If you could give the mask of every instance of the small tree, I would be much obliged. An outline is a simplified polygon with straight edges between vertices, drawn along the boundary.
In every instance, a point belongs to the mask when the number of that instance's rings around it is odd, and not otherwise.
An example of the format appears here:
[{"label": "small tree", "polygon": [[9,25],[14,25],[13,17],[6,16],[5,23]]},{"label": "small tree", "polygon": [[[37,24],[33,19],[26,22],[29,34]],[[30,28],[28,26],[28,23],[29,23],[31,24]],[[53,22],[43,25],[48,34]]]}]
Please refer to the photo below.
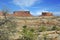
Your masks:
[{"label": "small tree", "polygon": [[16,34],[17,30],[16,29],[17,25],[15,21],[12,21],[14,18],[10,20],[11,19],[7,19],[6,14],[9,12],[5,10],[1,11],[3,12],[4,19],[1,19],[4,21],[0,21],[0,40],[10,40],[10,38],[13,34],[14,35],[15,32]]}]

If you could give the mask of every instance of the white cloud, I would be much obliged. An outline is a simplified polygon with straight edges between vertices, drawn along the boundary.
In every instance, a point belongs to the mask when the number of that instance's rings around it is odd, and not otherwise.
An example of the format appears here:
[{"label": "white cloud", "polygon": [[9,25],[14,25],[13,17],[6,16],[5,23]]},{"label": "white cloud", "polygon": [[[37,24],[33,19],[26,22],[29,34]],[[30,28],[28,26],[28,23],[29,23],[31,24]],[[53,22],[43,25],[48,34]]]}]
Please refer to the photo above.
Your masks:
[{"label": "white cloud", "polygon": [[13,0],[13,3],[20,6],[21,7],[29,7],[33,5],[34,5],[37,0]]},{"label": "white cloud", "polygon": [[41,15],[41,11],[37,11],[35,12],[31,12],[32,15],[37,16]]}]

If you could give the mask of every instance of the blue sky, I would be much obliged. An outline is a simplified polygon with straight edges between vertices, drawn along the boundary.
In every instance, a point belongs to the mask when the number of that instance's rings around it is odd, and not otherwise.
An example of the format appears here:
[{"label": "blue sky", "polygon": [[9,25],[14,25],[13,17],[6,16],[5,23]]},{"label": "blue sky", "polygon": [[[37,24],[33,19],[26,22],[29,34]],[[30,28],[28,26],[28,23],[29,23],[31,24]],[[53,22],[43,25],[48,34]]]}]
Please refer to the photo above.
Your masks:
[{"label": "blue sky", "polygon": [[13,12],[13,11],[17,11],[21,10],[30,11],[32,15],[41,15],[41,12],[51,12],[55,15],[59,15],[60,17],[60,0],[0,0],[0,9],[1,11],[3,7],[7,7],[8,8]]}]

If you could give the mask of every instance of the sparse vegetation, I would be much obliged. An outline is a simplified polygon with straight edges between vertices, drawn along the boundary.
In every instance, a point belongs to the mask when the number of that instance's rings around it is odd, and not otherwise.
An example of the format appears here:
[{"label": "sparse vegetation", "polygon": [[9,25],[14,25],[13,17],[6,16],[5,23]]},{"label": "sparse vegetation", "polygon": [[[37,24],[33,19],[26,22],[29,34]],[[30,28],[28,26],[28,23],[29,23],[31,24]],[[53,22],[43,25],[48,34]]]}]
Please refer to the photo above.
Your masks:
[{"label": "sparse vegetation", "polygon": [[[22,23],[24,26],[22,26],[22,29],[20,30],[20,29],[17,28],[20,28],[21,25],[19,26],[19,25],[17,25],[17,22],[15,22],[16,20],[13,17],[11,17],[10,18],[5,15],[9,12],[7,10],[3,10],[3,16],[4,16],[4,19],[0,19],[0,40],[39,40],[40,37],[42,37],[43,36],[43,40],[47,40],[47,36],[50,36],[53,35],[54,33],[55,35],[58,34],[58,36],[60,36],[59,34],[60,34],[60,24],[56,24],[56,23],[54,23],[55,21],[57,22],[60,22],[60,21],[59,21],[60,19],[59,20],[57,19],[58,21],[55,20],[55,17],[54,18],[51,18],[49,19],[49,18],[45,18],[43,17],[43,18],[41,18],[41,21],[38,22],[36,22],[36,20],[35,19],[38,19],[38,18],[33,19],[32,17],[31,19],[27,18],[26,19],[24,18],[25,20],[24,20],[25,25],[22,22],[18,24],[20,24]],[[28,24],[29,25],[31,26],[33,25],[36,26],[36,23],[38,26],[37,27],[34,27],[34,29],[32,27],[27,26],[27,22],[26,19],[29,19],[28,22],[31,22],[31,25],[30,24]],[[29,20],[34,20],[34,23],[32,23],[33,21],[29,21]],[[18,36],[18,37],[15,39],[15,35]],[[50,20],[53,19],[53,21]],[[18,19],[17,17],[16,19]],[[40,24],[39,22],[41,22]],[[21,34],[20,36],[19,34]],[[41,36],[39,37],[39,35]],[[57,27],[57,26],[59,26]],[[56,33],[56,32],[58,32]],[[50,34],[52,34],[50,35]],[[21,18],[22,19],[22,18]],[[20,19],[19,19],[20,20]],[[39,19],[40,20],[40,19]],[[39,23],[39,24],[38,23]],[[53,25],[52,24],[53,24]],[[42,26],[41,25],[42,25]],[[51,26],[52,25],[52,26]],[[19,27],[18,26],[19,26]],[[36,30],[35,30],[36,29]],[[21,30],[22,30],[22,31]],[[18,36],[19,35],[19,36]],[[20,37],[21,36],[21,37]],[[39,38],[38,37],[39,37]]]},{"label": "sparse vegetation", "polygon": [[11,38],[10,37],[14,35],[14,33],[18,32],[17,31],[16,29],[17,25],[16,23],[12,21],[13,19],[12,20],[8,19],[7,19],[6,15],[7,11],[5,9],[3,12],[4,19],[1,19],[0,24],[0,40],[11,40]]},{"label": "sparse vegetation", "polygon": [[41,26],[39,29],[39,32],[47,31],[47,28],[45,26]]},{"label": "sparse vegetation", "polygon": [[23,26],[22,36],[23,37],[18,40],[36,40],[37,39],[37,35],[35,33],[34,35],[34,30],[33,29],[29,30],[27,30],[27,26]]}]

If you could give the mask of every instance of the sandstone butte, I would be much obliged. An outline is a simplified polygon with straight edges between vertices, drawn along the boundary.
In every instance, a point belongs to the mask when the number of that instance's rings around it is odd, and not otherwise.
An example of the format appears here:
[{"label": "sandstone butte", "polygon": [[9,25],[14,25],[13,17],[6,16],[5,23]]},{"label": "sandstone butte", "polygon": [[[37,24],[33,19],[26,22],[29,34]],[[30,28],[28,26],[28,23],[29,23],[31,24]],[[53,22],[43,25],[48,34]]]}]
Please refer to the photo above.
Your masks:
[{"label": "sandstone butte", "polygon": [[42,16],[53,16],[53,13],[47,12],[42,12]]},{"label": "sandstone butte", "polygon": [[[7,16],[11,16],[11,15],[19,17],[31,17],[32,15],[31,16],[30,11],[14,11],[13,14],[6,14]],[[39,16],[53,16],[53,13],[47,12],[41,12],[43,13]],[[0,12],[0,16],[3,16],[3,14],[4,13]]]}]

